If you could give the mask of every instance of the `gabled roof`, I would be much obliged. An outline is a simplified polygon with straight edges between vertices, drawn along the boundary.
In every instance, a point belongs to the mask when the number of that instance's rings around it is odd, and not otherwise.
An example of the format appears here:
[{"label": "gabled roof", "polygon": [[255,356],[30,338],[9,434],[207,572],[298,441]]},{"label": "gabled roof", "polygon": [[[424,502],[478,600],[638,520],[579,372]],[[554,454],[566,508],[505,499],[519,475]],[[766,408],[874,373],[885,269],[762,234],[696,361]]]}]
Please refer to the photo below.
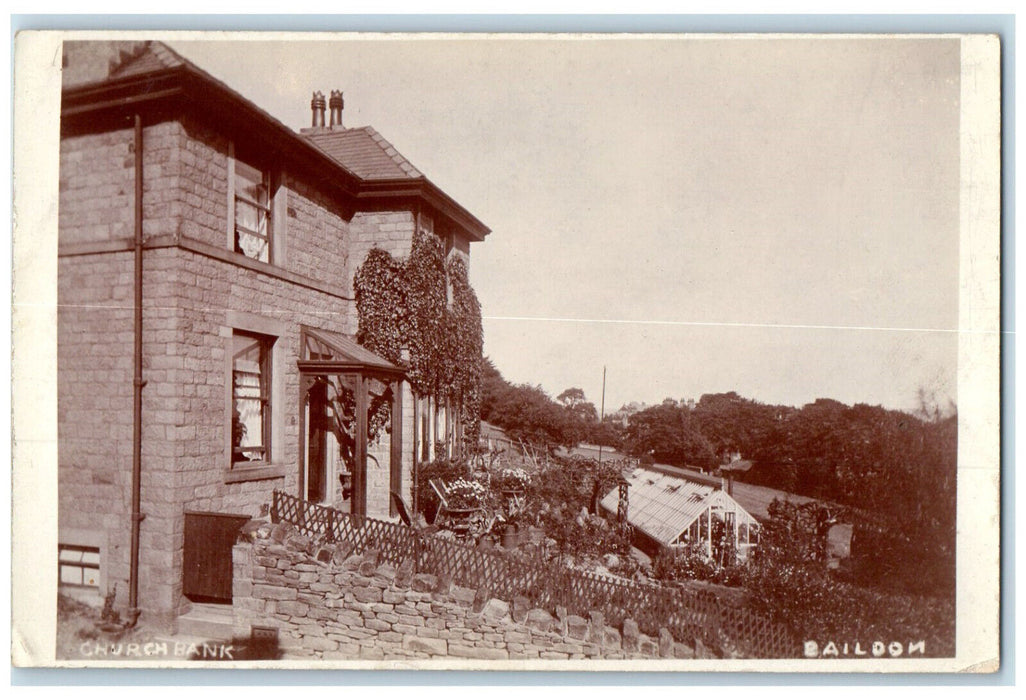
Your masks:
[{"label": "gabled roof", "polygon": [[412,165],[397,149],[370,126],[347,129],[304,130],[304,135],[312,142],[330,156],[361,178],[370,180],[404,178],[424,178],[423,174]]},{"label": "gabled roof", "polygon": [[[710,508],[736,512],[739,522],[757,525],[754,518],[721,489],[662,473],[639,468],[625,477],[630,487],[628,493],[629,506],[627,518],[630,523],[657,541],[667,545],[671,544],[701,516]],[[619,496],[619,488],[609,492],[601,501],[601,506],[610,512],[617,512]]]}]

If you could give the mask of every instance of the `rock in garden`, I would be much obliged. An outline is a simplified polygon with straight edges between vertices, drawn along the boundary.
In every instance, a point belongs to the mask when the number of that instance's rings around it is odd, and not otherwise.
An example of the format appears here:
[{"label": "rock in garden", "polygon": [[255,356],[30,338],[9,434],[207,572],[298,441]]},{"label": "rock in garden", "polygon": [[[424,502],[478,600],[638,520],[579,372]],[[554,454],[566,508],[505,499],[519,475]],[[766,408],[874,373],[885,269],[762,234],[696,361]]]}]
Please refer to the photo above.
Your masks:
[{"label": "rock in garden", "polygon": [[274,525],[271,531],[271,539],[279,543],[284,543],[285,540],[292,531],[292,527],[287,523],[282,522]]},{"label": "rock in garden", "polygon": [[622,643],[625,650],[632,651],[636,651],[638,648],[640,633],[639,627],[636,621],[628,618],[624,620],[623,625]]},{"label": "rock in garden", "polygon": [[395,575],[394,583],[397,587],[404,588],[410,585],[415,572],[414,561],[414,557],[409,557],[402,562]]},{"label": "rock in garden", "polygon": [[659,629],[659,655],[663,658],[672,658],[674,655],[674,647],[675,643],[673,638],[668,629],[664,627]]},{"label": "rock in garden", "polygon": [[508,616],[510,611],[508,602],[493,598],[486,602],[481,611],[482,615],[487,619],[500,620]]},{"label": "rock in garden", "polygon": [[583,640],[587,638],[588,630],[588,621],[577,615],[569,615],[566,619],[566,627],[568,636],[575,639]]},{"label": "rock in garden", "polygon": [[416,592],[432,592],[437,585],[437,578],[433,575],[425,573],[419,573],[412,576],[411,587]]},{"label": "rock in garden", "polygon": [[527,614],[530,608],[530,601],[524,596],[518,596],[513,599],[512,613],[512,617],[515,622],[522,623],[526,620]]},{"label": "rock in garden", "polygon": [[527,615],[526,622],[527,626],[533,630],[539,632],[550,632],[554,621],[551,615],[544,609],[536,608],[529,611]]}]

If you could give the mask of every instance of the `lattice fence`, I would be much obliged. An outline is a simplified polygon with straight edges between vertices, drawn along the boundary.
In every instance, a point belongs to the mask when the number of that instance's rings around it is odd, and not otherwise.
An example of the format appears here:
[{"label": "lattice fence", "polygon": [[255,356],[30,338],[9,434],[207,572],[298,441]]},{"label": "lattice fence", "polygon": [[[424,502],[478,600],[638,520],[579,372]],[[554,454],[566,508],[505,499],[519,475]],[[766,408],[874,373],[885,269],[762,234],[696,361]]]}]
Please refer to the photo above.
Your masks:
[{"label": "lattice fence", "polygon": [[736,646],[744,656],[763,658],[789,658],[797,656],[801,650],[786,628],[743,608],[723,604],[714,594],[615,579],[588,572],[553,566],[539,557],[534,560],[513,559],[452,541],[422,536],[402,525],[348,514],[275,490],[271,514],[273,522],[288,522],[305,535],[321,537],[328,541],[352,544],[356,553],[375,548],[383,560],[396,566],[413,557],[417,571],[447,576],[457,585],[474,588],[487,588],[492,596],[507,600],[524,595],[533,606],[551,610],[563,605],[572,614],[587,616],[592,609],[602,612],[608,624],[619,627],[626,618],[634,619],[644,633],[655,636],[665,626],[677,640],[716,640],[720,634]]}]

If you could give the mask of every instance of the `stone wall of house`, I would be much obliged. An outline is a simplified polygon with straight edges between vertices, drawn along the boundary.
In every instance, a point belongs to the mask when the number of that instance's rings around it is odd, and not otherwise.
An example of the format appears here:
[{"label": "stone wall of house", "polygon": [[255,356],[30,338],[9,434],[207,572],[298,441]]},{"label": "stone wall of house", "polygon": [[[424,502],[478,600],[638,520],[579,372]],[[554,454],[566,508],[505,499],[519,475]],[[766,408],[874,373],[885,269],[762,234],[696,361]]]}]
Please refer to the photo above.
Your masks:
[{"label": "stone wall of house", "polygon": [[132,256],[131,252],[58,260],[58,307],[57,314],[58,348],[57,402],[59,542],[100,547],[105,566],[101,571],[101,585],[106,591],[106,579],[128,580],[128,536],[132,442],[133,323],[132,318]]},{"label": "stone wall of house", "polygon": [[[274,164],[283,169],[275,173],[282,193],[274,198],[273,229],[274,264],[283,269],[340,288],[346,296],[351,296],[352,281],[347,268],[351,244],[349,223],[341,214],[346,208],[311,182],[289,169],[289,163],[275,160]],[[185,119],[179,128],[181,137],[177,171],[180,175],[178,197],[187,215],[182,218],[181,235],[220,248],[228,248],[228,168],[230,136],[192,119]],[[268,167],[253,155],[236,153],[236,157],[244,158],[257,167]],[[390,231],[376,232],[387,238]],[[366,235],[376,235],[372,229]]]},{"label": "stone wall of house", "polygon": [[[296,491],[299,465],[298,368],[300,324],[352,335],[357,324],[348,265],[352,240],[340,207],[311,184],[287,177],[286,269],[338,289],[332,293],[177,246],[179,239],[197,240],[227,253],[227,138],[196,122],[167,121],[144,128],[144,237],[149,245],[144,254],[142,497],[140,607],[167,619],[187,605],[181,594],[185,509],[258,516],[276,487]],[[62,139],[60,158],[58,309],[59,524],[69,544],[101,543],[101,594],[117,583],[119,605],[128,602],[131,483],[133,367],[133,252],[104,248],[114,242],[128,243],[134,234],[134,130],[121,129],[102,133],[71,135]],[[232,330],[239,313],[263,319],[281,328],[275,346],[279,439],[273,446],[273,461],[284,476],[244,481],[230,479],[228,449],[231,412],[229,363]],[[387,460],[384,481],[371,479],[370,515],[388,517]],[[391,240],[387,214],[362,223],[361,235],[368,238],[380,222],[385,240]],[[403,432],[412,438],[412,401],[408,400]]]},{"label": "stone wall of house", "polygon": [[[61,246],[133,239],[134,233],[135,168],[134,163],[134,128],[66,136],[61,140],[59,161],[58,242]],[[177,192],[181,126],[171,121],[146,126],[143,131],[143,167],[145,178],[143,197],[144,237],[177,233],[182,209],[177,203]]]},{"label": "stone wall of house", "polygon": [[[127,601],[128,588],[133,420],[133,256],[131,252],[61,257],[58,270],[58,445],[60,542],[71,544],[101,544],[101,594],[117,584],[119,604]],[[140,598],[148,609],[169,615],[179,601],[174,585],[181,572],[182,504],[176,501],[176,460],[182,445],[195,436],[195,426],[183,416],[179,395],[183,390],[177,347],[181,337],[181,313],[172,302],[176,287],[174,249],[147,250],[142,284],[147,294],[143,309],[143,375],[147,382],[143,390],[141,508],[146,517],[140,529],[141,566],[140,571]]]},{"label": "stone wall of house", "polygon": [[380,212],[356,213],[351,222],[351,229],[352,242],[350,250],[350,266],[349,275],[350,282],[371,249],[376,247],[388,252],[397,259],[407,258],[411,250],[415,227],[415,217],[412,211],[398,211],[396,212]]},{"label": "stone wall of house", "polygon": [[628,619],[619,628],[607,624],[601,612],[592,612],[588,618],[567,614],[565,610],[531,609],[525,598],[506,601],[493,598],[486,589],[476,590],[453,585],[446,577],[414,572],[410,562],[397,567],[380,563],[376,550],[353,555],[349,544],[320,545],[283,524],[251,523],[243,530],[249,535],[234,547],[234,633],[239,639],[250,636],[253,625],[276,628],[282,653],[288,658],[349,659],[438,659],[525,660],[694,658],[695,648],[675,641],[665,628],[655,639],[639,632],[637,624]]}]

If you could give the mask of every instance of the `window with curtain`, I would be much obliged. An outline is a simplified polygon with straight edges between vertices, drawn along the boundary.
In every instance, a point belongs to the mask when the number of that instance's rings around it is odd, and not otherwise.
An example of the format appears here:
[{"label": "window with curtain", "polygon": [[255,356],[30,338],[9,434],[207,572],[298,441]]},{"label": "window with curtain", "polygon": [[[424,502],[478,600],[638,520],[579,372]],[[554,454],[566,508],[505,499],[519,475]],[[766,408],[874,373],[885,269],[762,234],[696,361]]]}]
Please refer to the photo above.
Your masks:
[{"label": "window with curtain", "polygon": [[273,345],[273,337],[235,331],[233,338],[232,384],[233,388],[232,461],[233,465],[245,462],[270,462],[271,422],[270,389],[271,385],[271,349]]}]

